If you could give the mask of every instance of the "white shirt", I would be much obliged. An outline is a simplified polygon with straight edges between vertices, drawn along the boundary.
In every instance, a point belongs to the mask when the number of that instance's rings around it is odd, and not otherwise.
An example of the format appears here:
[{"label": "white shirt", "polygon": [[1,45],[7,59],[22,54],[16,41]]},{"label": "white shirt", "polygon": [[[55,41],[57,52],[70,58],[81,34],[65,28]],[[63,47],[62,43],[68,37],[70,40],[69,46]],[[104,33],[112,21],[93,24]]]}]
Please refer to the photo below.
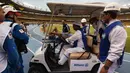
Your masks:
[{"label": "white shirt", "polygon": [[86,35],[88,35],[89,31],[89,24],[84,25],[87,26],[86,29]]},{"label": "white shirt", "polygon": [[[117,26],[114,28],[113,29],[110,33],[109,36],[109,40],[111,44],[110,43],[110,48],[108,52],[109,52],[107,58],[108,59],[113,62],[116,62],[120,57],[121,56],[124,49],[126,43],[127,35],[126,31],[123,27],[119,26]],[[116,21],[120,21],[116,19],[111,21],[110,22],[107,26],[108,26],[115,22]]]},{"label": "white shirt", "polygon": [[105,28],[102,22],[100,21],[98,21],[97,24],[93,24],[94,30],[95,28],[94,35],[97,36],[98,35],[100,28],[105,29]]},{"label": "white shirt", "polygon": [[67,42],[71,44],[75,42],[74,41],[78,40],[77,47],[79,47],[83,48],[84,46],[82,39],[82,35],[80,30],[77,30],[73,35],[66,39]]},{"label": "white shirt", "polygon": [[3,47],[4,43],[5,40],[7,36],[11,29],[9,26],[11,23],[12,22],[4,22],[0,24],[0,73],[6,69],[7,65],[7,54],[4,49]]},{"label": "white shirt", "polygon": [[0,48],[1,46],[0,52],[4,52],[2,51],[4,42],[7,36],[11,29],[9,26],[11,23],[12,22],[4,22],[0,24]]}]

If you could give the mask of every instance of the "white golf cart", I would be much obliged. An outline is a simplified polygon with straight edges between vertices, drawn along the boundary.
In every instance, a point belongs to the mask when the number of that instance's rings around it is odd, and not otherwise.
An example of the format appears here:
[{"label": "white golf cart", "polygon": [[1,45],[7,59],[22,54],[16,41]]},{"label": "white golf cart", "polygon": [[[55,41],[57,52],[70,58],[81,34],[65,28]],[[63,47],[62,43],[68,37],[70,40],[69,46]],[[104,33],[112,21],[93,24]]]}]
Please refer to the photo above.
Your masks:
[{"label": "white golf cart", "polygon": [[[100,64],[98,59],[96,55],[97,51],[96,53],[85,52],[75,53],[70,54],[70,56],[67,62],[62,66],[58,66],[56,62],[63,53],[66,48],[67,50],[67,47],[70,47],[69,44],[63,43],[64,40],[62,40],[62,42],[56,40],[58,39],[47,39],[45,38],[44,42],[42,47],[38,49],[32,58],[30,64],[30,68],[28,72],[29,73],[72,73],[70,72],[79,73],[97,73],[98,69]],[[99,4],[95,3],[85,4],[77,4],[61,3],[49,3],[46,5],[48,5],[53,14],[52,15],[56,13],[63,13],[67,16],[68,15],[77,15],[75,14],[89,15],[91,17],[92,14],[100,15],[101,10],[102,12],[106,4],[100,3]],[[89,47],[93,48],[92,43],[92,37],[89,37],[90,40],[88,40],[89,46]],[[96,46],[96,50],[98,49]]]}]

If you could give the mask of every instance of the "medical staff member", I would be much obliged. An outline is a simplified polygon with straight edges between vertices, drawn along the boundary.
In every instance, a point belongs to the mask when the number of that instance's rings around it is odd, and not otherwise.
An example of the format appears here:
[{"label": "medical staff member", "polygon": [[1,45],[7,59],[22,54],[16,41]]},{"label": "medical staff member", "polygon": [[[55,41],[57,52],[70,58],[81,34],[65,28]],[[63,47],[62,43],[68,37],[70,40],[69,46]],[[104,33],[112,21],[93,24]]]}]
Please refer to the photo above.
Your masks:
[{"label": "medical staff member", "polygon": [[105,30],[105,26],[102,21],[103,20],[99,20],[98,17],[93,17],[91,18],[90,18],[89,22],[93,27],[95,31],[94,32],[94,36],[96,36],[100,35],[101,38],[104,28]]},{"label": "medical staff member", "polygon": [[[16,45],[13,39],[12,35],[10,31],[11,31],[11,27],[8,26],[12,23],[8,22],[4,22],[4,12],[0,6],[0,73],[16,73],[16,72],[20,67],[19,56]],[[9,25],[6,25],[7,24]]]},{"label": "medical staff member", "polygon": [[102,19],[103,17],[103,22],[106,23],[107,26],[106,27],[102,36],[101,42],[100,45],[100,51],[99,58],[102,63],[100,66],[99,71],[98,73],[114,73],[114,72],[118,67],[118,66],[122,64],[123,57],[124,53],[125,44],[126,44],[127,35],[126,31],[123,26],[121,21],[117,19],[117,16],[120,11],[120,6],[116,3],[111,3],[107,5],[104,9],[103,14],[104,12]]},{"label": "medical staff member", "polygon": [[83,35],[85,34],[81,31],[80,24],[78,23],[73,23],[73,28],[76,32],[71,36],[68,38],[66,38],[66,41],[74,46],[72,47],[74,48],[69,48],[65,50],[64,55],[63,54],[58,62],[59,65],[63,65],[67,60],[69,56],[70,53],[81,52],[85,52],[86,51],[85,47],[86,49],[85,45],[86,47],[86,42],[85,43],[84,40],[86,41],[86,38],[84,37],[87,37]]},{"label": "medical staff member", "polygon": [[102,20],[98,20],[100,19],[96,16],[95,16],[91,18],[90,17],[89,23],[93,26],[94,30],[94,35],[92,35],[93,37],[93,44],[98,45],[99,45],[100,41],[101,38],[105,28],[105,26]]},{"label": "medical staff member", "polygon": [[84,18],[82,18],[81,21],[82,27],[82,31],[83,31],[85,35],[89,34],[89,24],[87,24],[87,20]]},{"label": "medical staff member", "polygon": [[[2,7],[4,12],[5,18],[5,22],[11,22],[12,23],[11,27],[12,27],[11,31],[16,44],[18,49],[19,54],[20,58],[21,67],[18,71],[17,73],[24,73],[23,69],[24,65],[23,67],[23,61],[21,53],[21,50],[18,48],[21,48],[21,47],[18,46],[18,44],[20,45],[26,44],[23,46],[22,47],[23,48],[26,48],[26,45],[28,42],[29,38],[27,34],[25,33],[20,25],[21,24],[16,23],[17,16],[19,16],[20,15],[17,10],[13,7],[9,5],[5,5]],[[27,53],[27,49],[25,49],[24,52]],[[17,40],[22,40],[18,42]],[[18,43],[20,43],[22,44],[20,44]]]}]

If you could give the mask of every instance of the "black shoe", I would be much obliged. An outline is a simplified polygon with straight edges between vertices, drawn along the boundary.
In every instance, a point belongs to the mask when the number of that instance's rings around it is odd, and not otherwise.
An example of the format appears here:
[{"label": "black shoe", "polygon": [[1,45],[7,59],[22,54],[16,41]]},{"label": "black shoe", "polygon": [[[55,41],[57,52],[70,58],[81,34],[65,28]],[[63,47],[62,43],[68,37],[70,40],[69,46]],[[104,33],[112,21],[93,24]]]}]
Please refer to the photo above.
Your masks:
[{"label": "black shoe", "polygon": [[50,67],[54,68],[61,67],[63,65],[55,64],[54,64]]},{"label": "black shoe", "polygon": [[57,60],[61,60],[59,58],[59,54],[57,52],[55,55],[55,59]]},{"label": "black shoe", "polygon": [[58,60],[54,58],[50,57],[50,60],[54,62],[56,64],[58,64]]}]

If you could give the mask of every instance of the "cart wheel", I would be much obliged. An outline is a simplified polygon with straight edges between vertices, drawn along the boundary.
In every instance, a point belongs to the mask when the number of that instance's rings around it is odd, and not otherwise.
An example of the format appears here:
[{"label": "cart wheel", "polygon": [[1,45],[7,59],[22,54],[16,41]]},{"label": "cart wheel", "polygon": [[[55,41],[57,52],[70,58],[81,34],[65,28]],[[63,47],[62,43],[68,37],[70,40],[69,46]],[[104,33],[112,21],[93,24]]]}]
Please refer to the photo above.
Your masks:
[{"label": "cart wheel", "polygon": [[29,70],[28,73],[48,73],[44,67],[40,65],[32,65]]},{"label": "cart wheel", "polygon": [[97,64],[93,66],[95,67],[92,68],[91,73],[97,73],[100,65],[100,63]]}]

